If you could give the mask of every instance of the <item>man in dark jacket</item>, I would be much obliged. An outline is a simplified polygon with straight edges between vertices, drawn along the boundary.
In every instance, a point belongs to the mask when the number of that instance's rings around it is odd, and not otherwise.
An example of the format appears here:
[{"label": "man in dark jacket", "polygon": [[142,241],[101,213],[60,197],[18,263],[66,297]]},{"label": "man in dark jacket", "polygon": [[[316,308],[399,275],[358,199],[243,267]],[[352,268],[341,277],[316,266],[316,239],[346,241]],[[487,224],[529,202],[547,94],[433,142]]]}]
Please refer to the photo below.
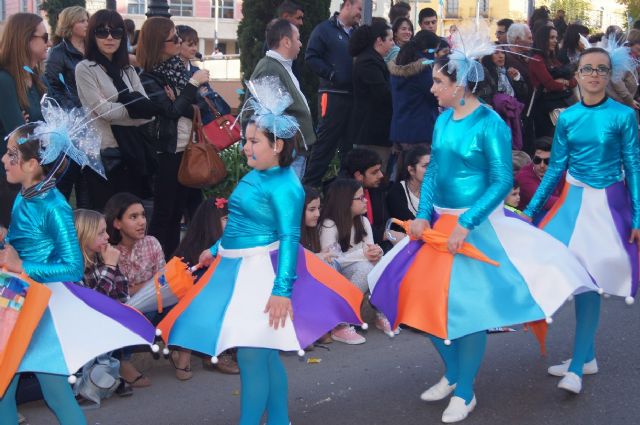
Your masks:
[{"label": "man in dark jacket", "polygon": [[318,94],[319,108],[318,139],[312,151],[304,178],[304,183],[318,187],[338,147],[349,150],[350,146],[346,137],[353,100],[352,89],[352,66],[353,60],[348,51],[349,40],[352,32],[357,26],[362,17],[362,0],[344,0],[339,13],[334,14],[330,19],[319,24],[313,31],[310,37],[305,57],[306,62],[310,68],[320,79]]},{"label": "man in dark jacket", "polygon": [[[267,76],[274,76],[278,78],[294,101],[284,112],[296,118],[306,145],[310,147],[315,143],[316,137],[309,107],[297,79],[292,70],[292,62],[298,55],[301,45],[298,28],[285,19],[278,19],[269,24],[266,36],[269,49],[264,57],[258,62],[251,77],[252,80]],[[306,154],[303,149],[298,149],[298,154],[291,166],[298,176],[302,177],[305,168]]]}]

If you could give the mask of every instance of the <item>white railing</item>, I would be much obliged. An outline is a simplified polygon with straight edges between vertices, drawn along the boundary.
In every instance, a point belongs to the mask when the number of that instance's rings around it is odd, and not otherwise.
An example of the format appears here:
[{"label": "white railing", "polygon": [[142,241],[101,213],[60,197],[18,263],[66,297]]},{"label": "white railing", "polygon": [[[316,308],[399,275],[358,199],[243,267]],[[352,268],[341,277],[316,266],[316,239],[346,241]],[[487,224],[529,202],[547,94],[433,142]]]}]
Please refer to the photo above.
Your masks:
[{"label": "white railing", "polygon": [[220,57],[204,56],[202,61],[195,64],[210,71],[210,76],[212,80],[241,80],[240,63],[240,59],[239,55],[225,55]]}]

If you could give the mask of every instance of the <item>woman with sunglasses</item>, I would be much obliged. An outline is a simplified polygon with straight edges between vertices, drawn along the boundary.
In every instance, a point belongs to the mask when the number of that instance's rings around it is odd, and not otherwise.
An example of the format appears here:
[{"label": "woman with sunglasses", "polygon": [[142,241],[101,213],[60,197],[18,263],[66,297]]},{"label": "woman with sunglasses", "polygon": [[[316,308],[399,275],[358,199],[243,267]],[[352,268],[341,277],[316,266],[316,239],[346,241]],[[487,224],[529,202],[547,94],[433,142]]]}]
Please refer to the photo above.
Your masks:
[{"label": "woman with sunglasses", "polygon": [[[541,228],[568,246],[586,268],[600,289],[600,293],[622,296],[628,304],[633,303],[638,287],[638,244],[640,240],[640,153],[637,124],[634,110],[608,98],[605,91],[612,74],[612,65],[608,52],[600,48],[588,48],[580,54],[576,75],[583,101],[569,108],[560,115],[554,138],[549,167],[535,195],[524,213],[534,219],[567,169],[565,188],[559,200],[539,224]],[[600,295],[590,292],[575,296],[576,316],[576,331],[572,359],[548,369],[549,374],[562,377],[557,387],[576,394],[581,392],[583,374],[597,374],[598,368],[595,356],[594,341],[599,319]]]},{"label": "woman with sunglasses", "polygon": [[[153,212],[149,232],[160,241],[166,256],[170,256],[178,246],[180,233],[180,222],[188,199],[200,198],[199,190],[186,187],[179,183],[177,177],[181,160],[191,134],[193,113],[198,89],[209,81],[209,70],[199,70],[191,75],[180,57],[182,39],[178,35],[173,22],[169,18],[154,17],[146,20],[140,32],[137,53],[138,62],[143,69],[141,79],[152,101],[157,104],[160,110],[157,119],[157,133],[156,148],[158,152],[159,169],[155,180]],[[189,202],[197,207],[199,203]]]},{"label": "woman with sunglasses", "polygon": [[[2,140],[13,130],[23,124],[43,119],[40,107],[40,100],[45,91],[45,86],[40,77],[40,65],[47,57],[47,50],[50,46],[48,34],[42,18],[37,15],[29,13],[17,13],[10,16],[4,26],[4,30],[0,39],[0,93],[2,93],[2,102],[0,102],[0,136]],[[0,225],[8,227],[13,203],[18,191],[18,186],[7,184],[4,167],[0,164]],[[4,154],[6,149],[6,143],[0,141],[0,156]],[[32,72],[25,70],[26,65]]]},{"label": "woman with sunglasses", "polygon": [[101,155],[107,177],[107,181],[91,170],[87,170],[87,180],[92,208],[101,211],[110,197],[119,192],[131,192],[142,198],[146,198],[150,195],[148,186],[138,172],[139,164],[134,164],[124,158],[120,144],[114,133],[112,126],[132,128],[131,133],[136,132],[133,128],[148,122],[153,115],[153,104],[146,99],[146,94],[138,75],[129,62],[123,19],[116,11],[100,10],[90,17],[87,31],[85,59],[78,64],[75,72],[79,98],[83,106],[90,111],[101,138]]}]

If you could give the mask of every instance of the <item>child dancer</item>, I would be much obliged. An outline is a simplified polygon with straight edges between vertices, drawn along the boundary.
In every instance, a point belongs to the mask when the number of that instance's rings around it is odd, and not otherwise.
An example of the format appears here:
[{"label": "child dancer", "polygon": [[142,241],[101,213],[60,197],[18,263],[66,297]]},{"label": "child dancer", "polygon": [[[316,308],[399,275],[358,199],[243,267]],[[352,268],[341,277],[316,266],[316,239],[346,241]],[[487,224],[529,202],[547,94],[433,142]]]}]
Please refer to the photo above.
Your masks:
[{"label": "child dancer", "polygon": [[201,256],[201,262],[214,262],[196,285],[165,318],[160,326],[168,343],[216,356],[227,348],[238,347],[238,361],[241,373],[241,425],[257,425],[266,409],[269,425],[288,425],[287,377],[277,350],[302,350],[340,322],[361,323],[357,313],[362,299],[361,293],[315,256],[299,247],[300,227],[304,197],[302,186],[290,166],[294,158],[294,138],[299,130],[295,119],[282,113],[293,100],[276,78],[265,77],[247,82],[252,96],[247,103],[254,113],[246,126],[244,150],[248,165],[254,169],[243,177],[229,199],[229,216],[220,244]]},{"label": "child dancer", "polygon": [[[420,396],[425,401],[440,400],[454,393],[442,417],[442,422],[451,423],[465,419],[476,405],[473,383],[484,356],[487,329],[549,318],[568,296],[577,291],[595,289],[587,273],[564,246],[523,221],[505,216],[503,201],[513,186],[510,132],[500,116],[480,103],[473,90],[482,77],[482,67],[475,59],[496,49],[486,37],[477,37],[460,42],[448,58],[434,65],[432,90],[442,108],[448,108],[437,120],[433,139],[432,156],[422,187],[418,214],[409,227],[412,238],[421,238],[434,217],[433,210],[439,215],[430,231],[446,237],[446,250],[406,238],[384,257],[369,276],[373,304],[386,314],[395,326],[402,322],[427,332],[445,364],[444,377]],[[466,242],[481,251],[486,257],[472,253]]]},{"label": "child dancer", "polygon": [[[583,100],[569,108],[560,115],[552,147],[549,166],[539,187],[524,213],[533,218],[539,212],[566,170],[566,184],[560,198],[542,221],[540,227],[567,246],[587,269],[600,288],[600,292],[624,297],[629,304],[633,303],[638,287],[638,244],[640,240],[640,154],[637,125],[634,110],[608,98],[605,90],[617,64],[612,62],[607,51],[600,48],[588,48],[580,54],[577,77]],[[549,374],[562,377],[557,387],[573,393],[581,393],[583,374],[596,374],[598,370],[595,354],[594,342],[599,320],[600,298],[596,292],[575,296],[576,330],[572,359],[548,369]]]}]

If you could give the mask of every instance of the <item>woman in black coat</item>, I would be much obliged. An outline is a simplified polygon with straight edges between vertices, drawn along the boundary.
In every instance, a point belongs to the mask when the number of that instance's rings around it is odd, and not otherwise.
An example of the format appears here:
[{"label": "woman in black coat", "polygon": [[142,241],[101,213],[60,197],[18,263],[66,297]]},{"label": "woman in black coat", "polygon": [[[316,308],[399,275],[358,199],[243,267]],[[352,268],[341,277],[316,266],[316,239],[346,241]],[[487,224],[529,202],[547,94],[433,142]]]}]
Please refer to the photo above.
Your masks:
[{"label": "woman in black coat", "polygon": [[[57,101],[59,105],[65,109],[82,108],[78,95],[75,74],[76,65],[84,59],[85,39],[87,33],[89,16],[88,12],[82,6],[72,6],[62,10],[59,15],[56,30],[56,36],[61,41],[49,50],[45,68],[45,78],[49,88],[48,95]],[[93,209],[94,207],[90,199],[86,179],[79,165],[72,161],[68,170],[57,182],[57,187],[68,200],[75,185],[76,203],[78,208]]]},{"label": "woman in black coat", "polygon": [[353,89],[354,101],[349,130],[350,137],[354,146],[375,150],[383,160],[382,169],[386,171],[391,145],[389,136],[392,113],[392,104],[389,71],[383,59],[393,45],[393,35],[390,27],[383,20],[374,20],[373,24],[360,26],[352,35],[349,46],[350,54],[354,57],[353,76]]},{"label": "woman in black coat", "polygon": [[180,234],[180,223],[188,200],[200,190],[186,187],[178,182],[178,170],[191,133],[193,113],[193,107],[199,87],[209,81],[209,71],[200,70],[191,75],[180,58],[181,40],[172,21],[168,18],[154,17],[146,20],[141,30],[137,50],[137,59],[144,71],[141,75],[143,85],[150,98],[160,109],[156,119],[156,149],[158,153],[158,171],[155,179],[153,212],[148,233],[157,238],[161,244],[166,257],[170,256],[178,246]]}]

